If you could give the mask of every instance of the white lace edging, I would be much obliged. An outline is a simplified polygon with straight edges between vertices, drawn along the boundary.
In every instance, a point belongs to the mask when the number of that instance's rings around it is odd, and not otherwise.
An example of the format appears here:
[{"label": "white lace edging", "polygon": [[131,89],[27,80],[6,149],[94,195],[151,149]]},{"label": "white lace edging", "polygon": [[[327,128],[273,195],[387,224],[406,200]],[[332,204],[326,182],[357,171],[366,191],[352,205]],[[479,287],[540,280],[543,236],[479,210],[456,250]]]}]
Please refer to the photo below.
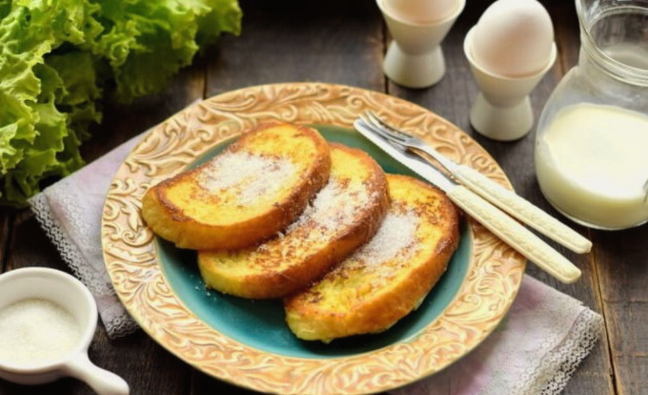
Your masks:
[{"label": "white lace edging", "polygon": [[518,382],[515,393],[526,394],[532,393],[536,394],[549,395],[559,394],[565,387],[578,366],[589,353],[598,340],[602,330],[602,317],[588,308],[582,308],[565,338],[551,350],[547,352],[537,364],[533,364]]},{"label": "white lace edging", "polygon": [[[106,329],[107,333],[110,338],[116,338],[125,336],[130,334],[136,331],[139,327],[137,323],[130,317],[125,310],[124,313],[119,315],[115,315],[109,322],[104,322],[104,326]],[[117,300],[116,303],[120,303]]]},{"label": "white lace edging", "polygon": [[97,281],[95,274],[92,269],[87,263],[77,245],[69,238],[68,234],[54,217],[51,212],[50,206],[47,197],[44,193],[40,193],[29,200],[30,206],[42,228],[56,247],[64,261],[66,262],[76,276],[91,290],[93,294],[114,294],[112,288],[107,286],[104,281]]},{"label": "white lace edging", "polygon": [[541,388],[541,395],[548,395],[559,394],[564,388],[576,369],[589,353],[597,342],[602,332],[603,320],[600,315],[587,308],[585,308],[579,315],[567,337],[560,345],[547,356],[547,364],[552,366],[555,372],[548,380],[543,382]]},{"label": "white lace edging", "polygon": [[[31,209],[40,225],[57,249],[62,258],[68,265],[76,277],[80,279],[91,291],[95,297],[98,295],[109,295],[115,298],[115,303],[120,303],[117,298],[113,288],[104,281],[98,281],[95,274],[89,264],[88,265],[77,245],[69,238],[67,233],[53,217],[47,197],[44,193],[40,193],[30,199],[29,202]],[[124,309],[124,313],[113,316],[108,322],[102,320],[110,338],[120,337],[134,332],[139,327]]]}]

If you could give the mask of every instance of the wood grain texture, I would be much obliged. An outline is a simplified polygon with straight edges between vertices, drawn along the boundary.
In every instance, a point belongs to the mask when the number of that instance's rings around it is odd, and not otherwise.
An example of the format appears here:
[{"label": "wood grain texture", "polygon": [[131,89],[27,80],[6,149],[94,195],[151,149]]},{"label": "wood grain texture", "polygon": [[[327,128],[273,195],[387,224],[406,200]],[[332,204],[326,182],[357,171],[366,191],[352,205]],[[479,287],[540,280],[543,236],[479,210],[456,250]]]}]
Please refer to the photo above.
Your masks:
[{"label": "wood grain texture", "polygon": [[611,352],[615,371],[617,389],[620,394],[648,394],[648,288],[646,284],[648,277],[648,256],[647,251],[648,227],[643,226],[638,228],[619,232],[594,232],[595,252],[602,296],[605,307],[604,311],[608,328]]},{"label": "wood grain texture", "polygon": [[[648,333],[645,328],[648,321],[648,289],[645,285],[648,274],[648,254],[645,240],[648,240],[648,228],[644,226],[639,228],[618,232],[591,231],[592,239],[595,244],[594,255],[594,267],[596,271],[601,295],[614,374],[616,389],[620,394],[631,394],[648,393]],[[559,8],[563,11],[558,14],[557,33],[560,45],[563,50],[563,66],[566,72],[578,62],[579,36],[577,17],[573,9],[565,9],[564,5]]]},{"label": "wood grain texture", "polygon": [[195,369],[191,377],[189,389],[186,393],[192,395],[211,395],[216,394],[239,395],[249,395],[258,394],[256,392],[233,385],[213,378]]},{"label": "wood grain texture", "polygon": [[[134,393],[169,394],[183,393],[189,380],[190,367],[171,355],[142,332],[117,340],[110,340],[101,324],[99,324],[89,351],[90,359],[99,366],[114,372],[123,377],[130,385]],[[62,260],[54,247],[41,229],[34,216],[27,211],[21,211],[14,221],[7,266],[7,270],[35,266],[49,267],[71,273],[68,267]],[[0,394],[40,394],[44,393],[69,394],[90,394],[94,393],[84,384],[74,379],[63,379],[47,385],[31,387],[11,384],[0,380]]]},{"label": "wood grain texture", "polygon": [[[381,69],[385,35],[382,20],[372,0],[313,2],[282,0],[267,2],[241,0],[244,13],[243,34],[239,37],[225,37],[191,67],[183,71],[163,93],[122,105],[107,101],[104,107],[104,123],[93,130],[93,139],[83,147],[84,156],[90,161],[169,116],[195,99],[250,85],[284,81],[322,81],[346,84],[386,91],[427,107],[457,124],[486,147],[506,171],[518,192],[553,215],[558,215],[545,201],[536,182],[532,159],[534,133],[517,142],[498,143],[479,136],[469,125],[468,111],[477,91],[463,54],[463,38],[490,0],[472,0],[444,43],[448,74],[439,84],[427,90],[406,90],[385,82]],[[566,388],[567,394],[608,394],[616,391],[626,394],[648,393],[648,288],[646,284],[648,277],[648,226],[612,234],[576,228],[595,242],[594,253],[588,256],[577,256],[560,249],[583,270],[583,278],[574,285],[561,285],[530,265],[528,270],[533,276],[582,301],[594,310],[603,313],[606,320],[607,334],[578,369]],[[165,351],[142,332],[121,340],[109,341],[100,325],[90,351],[91,358],[100,365],[123,375],[137,394],[224,393],[241,394],[249,392],[211,378],[191,368]],[[0,261],[7,264],[2,270],[37,265],[68,269],[29,213],[19,211],[16,215],[0,210]],[[554,21],[559,54],[557,63],[531,96],[537,116],[548,96],[563,74],[577,62],[579,41],[577,22],[572,1],[544,0]],[[89,388],[73,379],[64,379],[50,385],[31,387],[12,385],[0,379],[0,394],[38,394],[45,393],[90,394]]]},{"label": "wood grain texture", "polygon": [[555,1],[549,4],[552,18],[554,22],[555,39],[560,55],[558,63],[563,74],[567,72],[572,67],[577,64],[580,46],[580,36],[578,19],[573,2],[567,1]]},{"label": "wood grain texture", "polygon": [[[24,267],[39,266],[50,267],[58,269],[64,269],[68,272],[67,267],[62,261],[54,247],[40,227],[35,218],[27,209],[16,213],[12,226],[11,237],[7,257],[6,271]],[[38,249],[33,247],[38,245]]]},{"label": "wood grain texture", "polygon": [[[646,328],[648,321],[648,288],[645,283],[648,278],[648,227],[643,226],[638,228],[617,232],[590,231],[594,246],[592,266],[596,273],[601,296],[614,374],[616,389],[620,394],[648,394],[648,332]],[[556,30],[558,42],[562,52],[562,66],[565,72],[578,63],[579,38],[578,21],[575,11],[564,4],[557,4],[556,21]]]},{"label": "wood grain texture", "polygon": [[[428,89],[420,90],[405,89],[389,82],[390,93],[422,105],[443,116],[467,132],[486,148],[504,169],[518,193],[553,216],[573,225],[552,208],[543,197],[536,180],[533,159],[535,136],[535,127],[529,135],[518,141],[506,143],[494,141],[482,136],[471,127],[468,116],[471,104],[478,92],[463,52],[463,42],[466,32],[474,25],[490,1],[470,1],[470,7],[466,9],[444,41],[443,48],[446,58],[447,74],[438,84]],[[576,372],[565,390],[566,393],[575,393],[606,394],[613,393],[612,370],[606,336],[602,336],[591,355],[587,358]],[[552,242],[549,242],[583,271],[582,278],[575,284],[565,285],[556,281],[533,265],[527,266],[527,272],[542,281],[580,300],[595,311],[602,312],[602,308],[594,262],[591,256],[574,254]],[[532,93],[531,99],[535,115],[538,117],[548,97],[563,74],[562,51],[556,63]],[[545,2],[551,15],[560,14],[565,21],[571,21],[572,3],[567,6],[559,2]],[[570,40],[559,41],[571,51],[575,42],[571,39],[574,33],[571,29],[564,29]],[[575,227],[580,233],[589,238],[589,232],[584,227]]]},{"label": "wood grain texture", "polygon": [[[124,339],[110,340],[100,322],[89,351],[90,359],[98,365],[122,376],[131,386],[132,393],[155,394],[186,394],[192,369],[166,351],[141,331]],[[194,65],[180,72],[162,93],[137,100],[130,104],[118,104],[108,101],[105,106],[103,123],[94,127],[93,138],[81,148],[86,161],[91,161],[132,137],[155,125],[195,100],[203,98],[204,90],[204,59],[197,59]],[[4,231],[8,226],[9,215],[0,215],[0,244],[5,234],[11,234],[5,270],[31,266],[44,266],[71,272],[29,211],[24,210],[16,213],[11,232]],[[63,379],[51,384],[32,387],[11,384],[0,379],[0,394],[93,394],[89,387],[75,379]],[[3,253],[0,249],[0,259]]]},{"label": "wood grain texture", "polygon": [[242,0],[241,5],[244,14],[243,31],[240,37],[224,37],[218,46],[211,51],[207,75],[207,97],[220,93],[248,86],[278,82],[312,81],[345,84],[382,91],[384,87],[384,79],[380,65],[382,57],[382,20],[373,0],[336,0],[312,2],[295,0],[280,0],[265,2]]},{"label": "wood grain texture", "polygon": [[4,266],[5,268],[7,254],[9,246],[11,225],[13,218],[13,213],[9,208],[0,209],[0,273],[4,272]]},{"label": "wood grain texture", "polygon": [[[384,79],[381,68],[383,52],[383,33],[382,18],[372,0],[309,2],[293,0],[280,0],[270,3],[245,0],[240,2],[244,14],[242,35],[238,37],[224,37],[208,56],[206,97],[242,87],[276,82],[309,81],[331,82],[384,91]],[[246,394],[251,392],[212,378],[198,371],[192,373],[191,394],[215,393],[218,389],[223,393]]]},{"label": "wood grain texture", "polygon": [[180,71],[162,92],[137,99],[131,103],[118,103],[109,99],[105,101],[103,111],[103,122],[99,125],[94,125],[91,131],[93,138],[81,147],[83,157],[89,162],[118,146],[120,144],[154,126],[193,102],[203,98],[205,83],[204,69],[206,60],[198,56],[193,65]]},{"label": "wood grain texture", "polygon": [[[568,394],[593,393],[615,393],[614,376],[608,341],[608,327],[599,343],[593,350],[591,354],[578,369],[564,392]],[[560,56],[554,68],[556,79],[552,85],[552,89],[559,81],[562,76],[577,63],[580,44],[578,22],[573,2],[554,2],[547,4],[554,21],[556,40]],[[603,308],[603,302],[600,292],[596,253],[578,257],[573,254],[567,255],[577,259],[587,276],[582,279],[576,291],[558,284],[548,279],[536,269],[532,274],[564,292],[582,301],[586,305],[605,316]],[[533,196],[542,207],[554,215],[564,219],[557,211],[550,206],[542,196],[535,177],[528,193]],[[583,227],[577,226],[565,219],[570,224],[576,227],[582,234],[586,235],[593,241],[595,248],[598,242],[593,238],[592,231]],[[534,106],[539,112],[542,108]],[[563,253],[569,254],[564,248]]]}]

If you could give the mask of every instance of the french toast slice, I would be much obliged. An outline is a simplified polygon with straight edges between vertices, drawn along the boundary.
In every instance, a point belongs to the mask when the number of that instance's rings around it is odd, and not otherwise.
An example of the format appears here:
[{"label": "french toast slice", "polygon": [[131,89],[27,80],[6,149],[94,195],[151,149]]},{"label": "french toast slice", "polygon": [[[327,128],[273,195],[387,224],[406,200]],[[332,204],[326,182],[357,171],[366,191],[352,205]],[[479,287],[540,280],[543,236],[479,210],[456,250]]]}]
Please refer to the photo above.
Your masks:
[{"label": "french toast slice", "polygon": [[366,244],[324,276],[322,280],[310,288],[283,300],[287,324],[296,336],[305,340],[319,340],[327,343],[333,339],[357,334],[376,333],[386,330],[418,306],[444,272],[450,259],[458,244],[459,237],[457,209],[440,190],[411,177],[387,174],[391,204],[389,210],[376,235]]},{"label": "french toast slice", "polygon": [[256,129],[244,134],[221,153],[202,166],[179,174],[158,184],[147,191],[142,201],[142,216],[150,228],[159,236],[175,243],[178,247],[194,249],[231,249],[251,246],[274,235],[294,221],[306,207],[310,199],[327,183],[330,172],[330,150],[328,144],[318,132],[311,128],[284,123],[273,123],[260,126]]},{"label": "french toast slice", "polygon": [[199,270],[207,286],[225,293],[242,297],[260,299],[281,297],[306,287],[322,276],[335,264],[339,262],[374,235],[385,214],[389,204],[385,174],[376,162],[362,151],[337,144],[331,144],[331,170],[329,182],[316,196],[311,204],[298,219],[280,234],[259,246],[237,251],[198,251]]}]

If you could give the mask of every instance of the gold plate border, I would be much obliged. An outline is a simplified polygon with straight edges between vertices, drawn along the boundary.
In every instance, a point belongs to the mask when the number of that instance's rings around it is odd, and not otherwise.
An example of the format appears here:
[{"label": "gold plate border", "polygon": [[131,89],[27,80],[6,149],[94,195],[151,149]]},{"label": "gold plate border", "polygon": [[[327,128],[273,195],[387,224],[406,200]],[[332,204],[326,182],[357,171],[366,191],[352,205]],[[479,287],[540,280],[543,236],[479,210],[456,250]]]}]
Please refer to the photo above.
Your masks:
[{"label": "gold plate border", "polygon": [[263,352],[240,343],[209,327],[184,306],[174,293],[158,266],[154,236],[141,220],[140,199],[150,186],[182,170],[197,157],[218,143],[253,127],[262,120],[275,119],[304,124],[328,124],[351,128],[354,119],[364,110],[373,110],[395,125],[420,137],[446,155],[475,169],[510,188],[506,176],[491,156],[470,137],[448,121],[423,108],[401,99],[376,92],[347,86],[321,83],[286,83],[251,87],[221,94],[186,108],[153,129],[131,152],[114,177],[104,206],[101,232],[105,263],[117,295],[132,316],[147,333],[166,349],[203,372],[220,379],[259,391],[286,393],[362,393],[383,391],[403,385],[437,372],[462,357],[479,344],[496,326],[505,315],[517,294],[525,267],[525,259],[478,224],[468,221],[474,239],[469,271],[456,297],[440,316],[413,339],[363,354],[339,358],[311,359],[291,357]]}]

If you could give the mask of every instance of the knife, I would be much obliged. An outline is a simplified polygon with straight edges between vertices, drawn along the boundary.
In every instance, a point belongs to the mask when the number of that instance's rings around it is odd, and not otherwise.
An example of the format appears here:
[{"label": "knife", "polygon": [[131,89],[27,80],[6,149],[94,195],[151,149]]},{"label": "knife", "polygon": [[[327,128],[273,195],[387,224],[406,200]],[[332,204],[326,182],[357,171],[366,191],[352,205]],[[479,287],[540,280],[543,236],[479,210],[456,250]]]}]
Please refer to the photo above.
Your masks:
[{"label": "knife", "polygon": [[356,130],[384,152],[432,184],[444,191],[448,197],[452,201],[465,212],[514,249],[539,267],[563,283],[574,283],[581,275],[581,271],[565,257],[508,215],[462,185],[458,184],[416,155],[390,143],[371,131],[371,127],[361,119],[357,119],[354,123]]}]

